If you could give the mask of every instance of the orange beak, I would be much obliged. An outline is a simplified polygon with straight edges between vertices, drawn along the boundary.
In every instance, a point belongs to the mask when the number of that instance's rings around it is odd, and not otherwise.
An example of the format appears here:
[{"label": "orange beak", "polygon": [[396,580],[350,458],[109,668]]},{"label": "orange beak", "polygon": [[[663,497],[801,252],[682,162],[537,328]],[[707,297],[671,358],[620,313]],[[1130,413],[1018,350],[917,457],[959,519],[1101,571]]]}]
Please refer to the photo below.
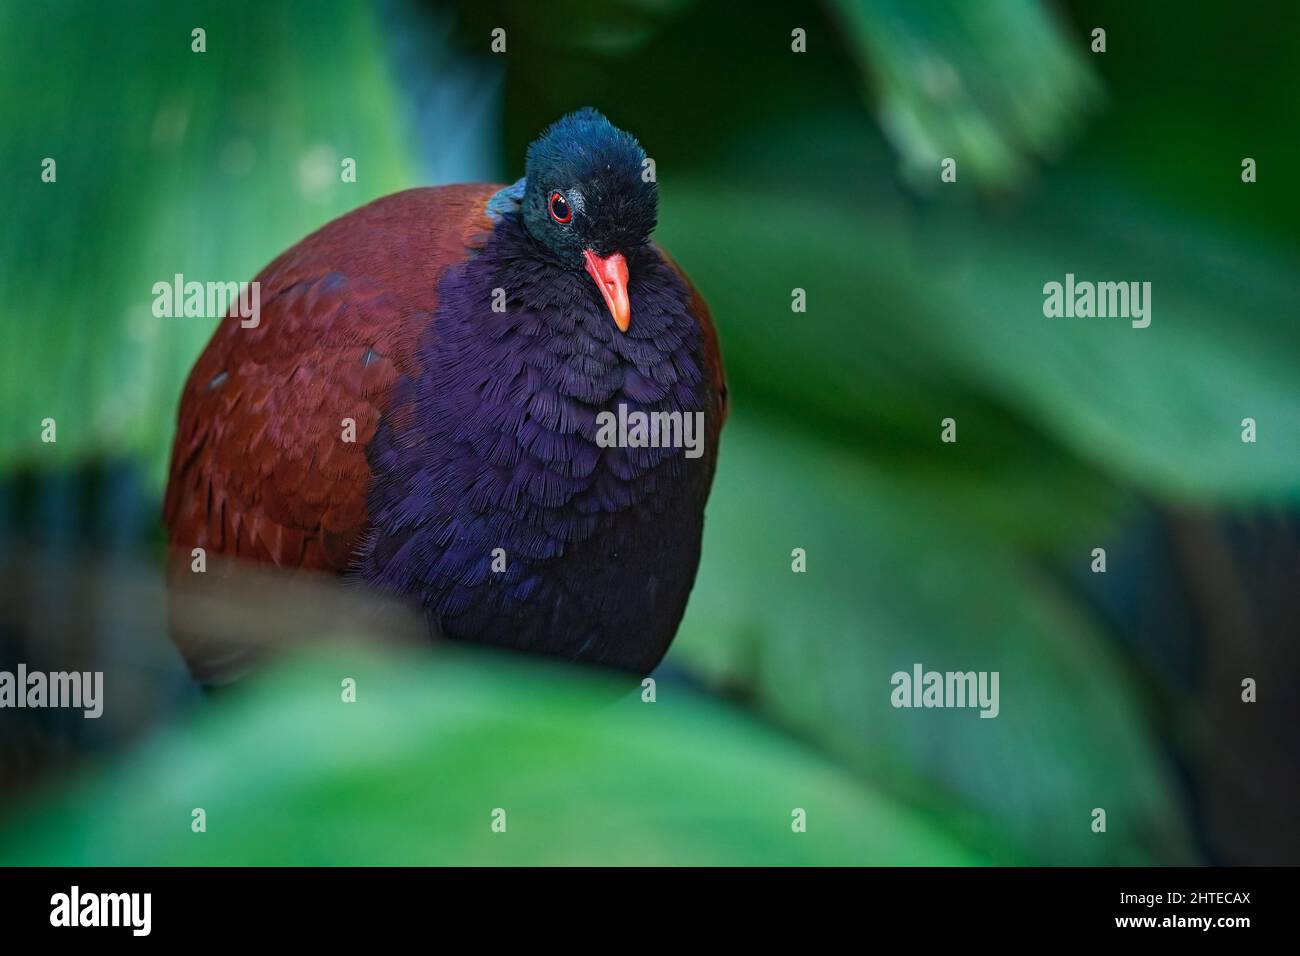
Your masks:
[{"label": "orange beak", "polygon": [[600,290],[619,330],[626,333],[630,326],[630,305],[627,286],[628,280],[628,270],[626,261],[622,253],[614,253],[602,258],[588,248],[584,253],[586,268]]}]

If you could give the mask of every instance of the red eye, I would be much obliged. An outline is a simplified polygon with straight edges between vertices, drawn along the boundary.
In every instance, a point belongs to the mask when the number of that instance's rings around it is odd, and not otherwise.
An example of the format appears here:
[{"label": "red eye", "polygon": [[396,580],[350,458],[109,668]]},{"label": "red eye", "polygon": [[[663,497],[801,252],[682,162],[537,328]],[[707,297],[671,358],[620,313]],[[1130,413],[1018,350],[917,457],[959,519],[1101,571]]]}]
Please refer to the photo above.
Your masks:
[{"label": "red eye", "polygon": [[557,191],[552,193],[549,202],[549,210],[552,217],[557,223],[566,224],[570,222],[572,218],[572,210],[562,194]]}]

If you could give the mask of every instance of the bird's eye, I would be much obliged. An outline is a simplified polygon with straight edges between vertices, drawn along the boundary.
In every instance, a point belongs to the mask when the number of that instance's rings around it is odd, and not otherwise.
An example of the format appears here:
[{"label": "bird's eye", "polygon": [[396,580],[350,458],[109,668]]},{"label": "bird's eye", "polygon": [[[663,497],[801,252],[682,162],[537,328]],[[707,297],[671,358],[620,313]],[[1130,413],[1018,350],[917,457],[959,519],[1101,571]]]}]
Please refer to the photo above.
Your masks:
[{"label": "bird's eye", "polygon": [[572,218],[572,211],[568,203],[560,192],[557,191],[552,193],[549,202],[549,210],[552,217],[557,223],[564,224],[568,224]]}]

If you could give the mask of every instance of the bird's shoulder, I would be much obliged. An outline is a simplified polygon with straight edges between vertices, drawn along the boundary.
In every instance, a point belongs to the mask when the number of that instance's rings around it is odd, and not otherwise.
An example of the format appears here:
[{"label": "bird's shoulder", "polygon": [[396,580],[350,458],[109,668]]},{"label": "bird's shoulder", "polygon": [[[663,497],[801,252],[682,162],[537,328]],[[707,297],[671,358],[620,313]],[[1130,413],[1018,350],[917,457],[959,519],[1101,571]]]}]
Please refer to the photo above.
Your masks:
[{"label": "bird's shoulder", "polygon": [[172,545],[182,561],[194,546],[278,565],[338,571],[345,569],[366,523],[366,495],[372,475],[364,451],[377,429],[399,378],[419,375],[419,337],[437,308],[437,285],[443,274],[482,247],[494,223],[486,205],[503,186],[478,184],[413,189],[378,199],[330,222],[273,260],[255,279],[256,319],[232,314],[223,319],[192,370],[182,394],[164,511]]}]

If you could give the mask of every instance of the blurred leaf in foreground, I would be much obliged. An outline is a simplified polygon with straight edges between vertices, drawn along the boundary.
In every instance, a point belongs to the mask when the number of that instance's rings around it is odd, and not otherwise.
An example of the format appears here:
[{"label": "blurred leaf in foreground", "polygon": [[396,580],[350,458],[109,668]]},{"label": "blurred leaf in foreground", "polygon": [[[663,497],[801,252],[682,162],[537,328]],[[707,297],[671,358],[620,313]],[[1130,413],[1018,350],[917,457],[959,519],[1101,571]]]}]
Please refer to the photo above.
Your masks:
[{"label": "blurred leaf in foreground", "polygon": [[[134,754],[32,804],[0,824],[0,865],[207,864],[975,864],[987,862],[895,800],[874,791],[784,737],[674,685],[661,685],[655,703],[644,703],[636,687],[547,665],[523,663],[491,652],[388,658],[339,649],[300,658],[238,690],[223,692],[205,714],[148,741]],[[344,677],[356,679],[357,702],[342,703],[340,688]],[[191,813],[198,806],[206,811],[206,833],[191,832]],[[807,832],[792,832],[792,810],[807,811]],[[505,809],[506,832],[492,831],[493,810]]]}]

